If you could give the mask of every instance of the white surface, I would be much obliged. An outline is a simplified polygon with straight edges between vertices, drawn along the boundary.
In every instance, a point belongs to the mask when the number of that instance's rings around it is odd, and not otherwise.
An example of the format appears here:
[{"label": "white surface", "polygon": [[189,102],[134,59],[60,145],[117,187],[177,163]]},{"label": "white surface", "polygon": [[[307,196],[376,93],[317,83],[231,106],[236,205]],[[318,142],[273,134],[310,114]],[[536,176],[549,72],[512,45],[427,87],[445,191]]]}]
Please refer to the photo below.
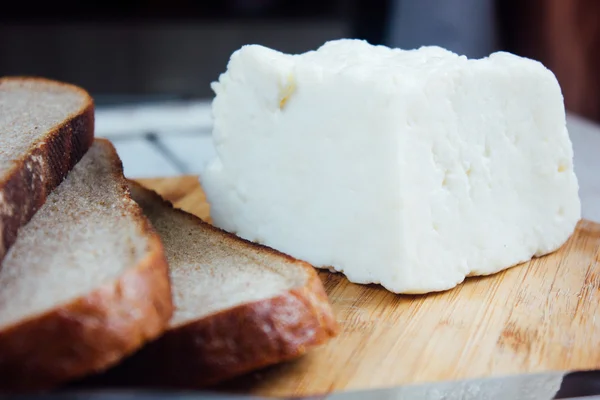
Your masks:
[{"label": "white surface", "polygon": [[567,124],[572,142],[573,142],[575,171],[578,177],[580,189],[579,193],[582,205],[582,217],[594,221],[600,222],[600,127],[582,118],[570,114],[567,119]]},{"label": "white surface", "polygon": [[130,140],[124,141],[112,140],[123,163],[124,173],[127,178],[142,178],[164,176],[175,176],[180,174],[173,163],[166,158],[159,152],[148,142],[141,139],[139,140]]},{"label": "white surface", "polygon": [[202,172],[206,166],[216,155],[215,149],[213,144],[211,135],[165,135],[160,138],[161,143],[173,154],[175,154],[186,169],[185,173],[194,174],[198,174]]},{"label": "white surface", "polygon": [[149,133],[157,133],[163,135],[169,135],[175,132],[188,131],[199,131],[210,129],[212,123],[210,109],[210,103],[206,101],[197,101],[195,102],[171,102],[138,106],[129,106],[102,108],[96,109],[96,124],[95,131],[97,136],[111,138],[118,138],[124,135],[137,135]]},{"label": "white surface", "polygon": [[571,144],[565,126],[565,112],[560,88],[553,74],[537,62],[504,53],[480,60],[469,60],[439,48],[404,51],[371,46],[361,41],[346,40],[328,43],[314,52],[293,57],[258,46],[247,46],[232,55],[227,71],[214,86],[214,137],[219,157],[204,173],[203,182],[215,224],[246,239],[258,241],[319,267],[333,267],[357,284],[378,283],[395,293],[422,293],[449,289],[463,281],[466,276],[490,274],[555,250],[568,239],[581,215],[577,182],[573,169]]}]

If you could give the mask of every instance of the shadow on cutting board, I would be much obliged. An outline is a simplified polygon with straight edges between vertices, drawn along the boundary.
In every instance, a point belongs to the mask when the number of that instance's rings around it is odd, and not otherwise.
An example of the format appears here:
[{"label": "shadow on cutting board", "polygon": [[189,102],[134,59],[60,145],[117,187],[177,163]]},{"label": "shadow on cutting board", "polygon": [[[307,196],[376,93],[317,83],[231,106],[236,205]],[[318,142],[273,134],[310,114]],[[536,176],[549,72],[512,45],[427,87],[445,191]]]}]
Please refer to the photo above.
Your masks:
[{"label": "shadow on cutting board", "polygon": [[[310,357],[310,353],[298,359],[263,368],[249,373],[223,382],[217,385],[205,387],[184,386],[180,385],[174,386],[158,386],[156,383],[148,381],[139,381],[135,384],[130,384],[127,374],[122,371],[118,366],[99,374],[88,376],[65,385],[58,389],[57,393],[87,391],[125,391],[146,390],[150,389],[153,391],[161,390],[181,392],[192,391],[199,391],[207,393],[241,395],[250,395],[256,393],[258,388],[264,383],[265,379],[273,380],[277,380],[279,376],[284,376],[289,368],[296,368],[296,364],[306,362]],[[301,399],[317,399],[320,397],[304,397]]]}]

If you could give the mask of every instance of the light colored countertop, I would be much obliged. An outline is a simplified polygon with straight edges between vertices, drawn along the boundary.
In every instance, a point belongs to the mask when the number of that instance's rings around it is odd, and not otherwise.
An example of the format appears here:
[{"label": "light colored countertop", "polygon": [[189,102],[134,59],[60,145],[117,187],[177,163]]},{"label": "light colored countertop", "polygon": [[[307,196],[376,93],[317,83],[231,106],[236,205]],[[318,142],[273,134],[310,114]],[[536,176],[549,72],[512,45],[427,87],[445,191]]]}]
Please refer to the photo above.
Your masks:
[{"label": "light colored countertop", "polygon": [[[125,175],[132,178],[173,176],[183,174],[199,174],[215,154],[211,136],[211,125],[210,104],[207,100],[195,102],[176,102],[154,105],[142,105],[113,108],[98,108],[96,112],[96,136],[109,138],[115,145],[123,162]],[[574,150],[575,169],[579,182],[583,217],[600,223],[600,126],[574,115],[568,115],[567,123]]]}]

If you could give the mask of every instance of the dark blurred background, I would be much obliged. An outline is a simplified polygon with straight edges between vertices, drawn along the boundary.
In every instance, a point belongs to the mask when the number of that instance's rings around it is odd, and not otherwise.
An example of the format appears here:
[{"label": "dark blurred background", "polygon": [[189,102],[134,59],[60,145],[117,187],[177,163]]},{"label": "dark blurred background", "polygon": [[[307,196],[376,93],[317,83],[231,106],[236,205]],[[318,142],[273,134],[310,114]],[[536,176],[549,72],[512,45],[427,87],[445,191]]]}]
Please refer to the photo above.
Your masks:
[{"label": "dark blurred background", "polygon": [[506,50],[540,60],[555,72],[562,86],[568,110],[600,121],[599,69],[600,31],[600,2],[595,0],[250,0],[143,0],[115,2],[58,0],[40,3],[13,0],[0,8],[0,75],[28,74],[39,75],[76,83],[90,90],[100,105],[161,99],[208,98],[212,96],[209,85],[224,70],[230,54],[244,44],[258,43],[286,52],[301,52],[316,48],[327,40],[345,37],[363,38],[372,43],[407,48],[430,44],[437,44],[471,57],[482,57],[496,50]]}]

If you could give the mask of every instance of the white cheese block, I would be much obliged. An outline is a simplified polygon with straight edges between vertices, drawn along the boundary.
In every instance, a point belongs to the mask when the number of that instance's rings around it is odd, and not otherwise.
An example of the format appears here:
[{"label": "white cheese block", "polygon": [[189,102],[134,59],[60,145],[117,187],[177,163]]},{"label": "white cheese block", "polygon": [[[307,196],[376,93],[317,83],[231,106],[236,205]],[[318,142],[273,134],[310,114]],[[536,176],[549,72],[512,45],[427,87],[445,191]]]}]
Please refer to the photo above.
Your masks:
[{"label": "white cheese block", "polygon": [[218,156],[201,177],[215,224],[244,238],[262,243],[323,268],[334,268],[355,283],[378,283],[395,293],[420,293],[450,289],[469,276],[491,274],[557,249],[571,236],[581,212],[562,95],[555,76],[540,63],[505,53],[496,53],[485,59],[471,60],[435,46],[410,51],[396,50],[355,40],[326,42],[319,50],[298,55],[289,55],[256,45],[246,46],[232,54],[227,70],[213,86],[214,139]]}]

